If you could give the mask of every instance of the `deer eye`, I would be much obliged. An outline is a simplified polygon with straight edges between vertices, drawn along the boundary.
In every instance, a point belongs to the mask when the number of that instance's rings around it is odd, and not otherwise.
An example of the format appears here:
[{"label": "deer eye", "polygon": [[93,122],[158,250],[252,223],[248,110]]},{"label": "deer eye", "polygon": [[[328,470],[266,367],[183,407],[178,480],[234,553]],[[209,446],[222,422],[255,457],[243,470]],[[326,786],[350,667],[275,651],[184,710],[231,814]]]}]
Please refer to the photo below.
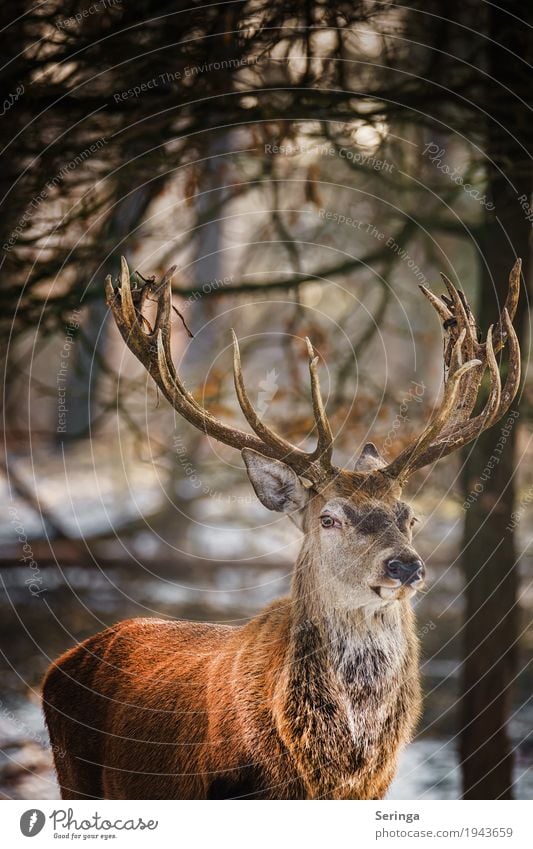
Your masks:
[{"label": "deer eye", "polygon": [[412,528],[413,528],[416,523],[420,521],[419,520],[417,517],[412,517],[409,523],[409,527]]},{"label": "deer eye", "polygon": [[325,515],[320,516],[320,521],[322,527],[327,529],[336,527],[340,527],[341,525],[340,521],[336,519],[332,516],[328,514],[323,514]]}]

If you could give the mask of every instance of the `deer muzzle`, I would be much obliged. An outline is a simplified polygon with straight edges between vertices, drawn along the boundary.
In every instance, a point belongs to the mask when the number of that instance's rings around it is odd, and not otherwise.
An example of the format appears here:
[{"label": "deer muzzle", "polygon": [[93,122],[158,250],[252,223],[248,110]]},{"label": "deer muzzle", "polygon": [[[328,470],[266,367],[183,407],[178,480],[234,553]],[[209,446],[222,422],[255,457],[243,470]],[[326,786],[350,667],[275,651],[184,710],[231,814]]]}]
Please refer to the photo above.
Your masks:
[{"label": "deer muzzle", "polygon": [[425,568],[423,562],[418,559],[407,561],[397,558],[392,558],[386,562],[385,567],[386,575],[391,578],[399,580],[403,586],[412,586],[423,581],[425,576]]}]

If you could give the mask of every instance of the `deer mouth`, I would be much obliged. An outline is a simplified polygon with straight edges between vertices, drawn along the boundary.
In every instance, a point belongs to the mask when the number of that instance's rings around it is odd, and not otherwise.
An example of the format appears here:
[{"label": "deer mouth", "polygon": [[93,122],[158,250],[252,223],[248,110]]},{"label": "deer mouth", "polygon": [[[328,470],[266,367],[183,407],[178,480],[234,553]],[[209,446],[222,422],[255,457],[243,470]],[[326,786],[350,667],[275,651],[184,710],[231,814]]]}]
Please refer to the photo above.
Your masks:
[{"label": "deer mouth", "polygon": [[398,579],[384,578],[382,583],[370,587],[382,601],[397,601],[410,598],[416,594],[417,590],[421,588],[424,582],[423,578],[418,579],[409,584],[404,584]]}]

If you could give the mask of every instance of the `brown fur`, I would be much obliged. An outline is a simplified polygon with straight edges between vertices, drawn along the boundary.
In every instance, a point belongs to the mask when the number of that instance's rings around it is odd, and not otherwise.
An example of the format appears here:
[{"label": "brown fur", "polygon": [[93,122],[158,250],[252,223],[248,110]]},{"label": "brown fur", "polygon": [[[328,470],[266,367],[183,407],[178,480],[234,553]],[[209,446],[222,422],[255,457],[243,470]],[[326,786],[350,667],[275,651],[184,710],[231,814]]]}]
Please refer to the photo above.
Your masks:
[{"label": "brown fur", "polygon": [[[337,490],[315,494],[305,512],[305,540],[295,571],[291,597],[276,602],[242,628],[146,618],[121,622],[67,652],[48,670],[43,689],[44,708],[54,751],[68,754],[55,760],[63,798],[189,799],[232,798],[294,799],[378,799],[384,796],[393,777],[400,747],[409,740],[419,714],[418,649],[410,603],[402,589],[394,602],[373,607],[340,607],[324,583],[317,552],[323,544],[316,519],[328,498],[350,495],[351,505],[372,504],[373,495],[352,489],[344,479]],[[407,535],[391,523],[385,545],[412,550]],[[395,501],[390,493],[378,502],[388,510]],[[370,543],[362,534],[346,545]],[[351,574],[341,574],[341,581],[352,581]]]}]

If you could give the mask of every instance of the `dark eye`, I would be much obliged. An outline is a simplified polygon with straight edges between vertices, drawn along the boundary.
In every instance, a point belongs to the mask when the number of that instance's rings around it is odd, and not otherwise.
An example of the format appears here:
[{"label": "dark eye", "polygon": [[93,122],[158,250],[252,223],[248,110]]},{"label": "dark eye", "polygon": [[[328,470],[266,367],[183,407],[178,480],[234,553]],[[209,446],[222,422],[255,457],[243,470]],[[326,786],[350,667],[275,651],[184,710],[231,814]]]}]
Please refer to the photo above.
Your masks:
[{"label": "dark eye", "polygon": [[412,528],[413,528],[416,523],[420,521],[419,520],[417,517],[412,517],[409,523],[409,527]]},{"label": "dark eye", "polygon": [[340,522],[330,515],[326,514],[320,517],[320,521],[323,528],[328,528],[340,527]]}]

